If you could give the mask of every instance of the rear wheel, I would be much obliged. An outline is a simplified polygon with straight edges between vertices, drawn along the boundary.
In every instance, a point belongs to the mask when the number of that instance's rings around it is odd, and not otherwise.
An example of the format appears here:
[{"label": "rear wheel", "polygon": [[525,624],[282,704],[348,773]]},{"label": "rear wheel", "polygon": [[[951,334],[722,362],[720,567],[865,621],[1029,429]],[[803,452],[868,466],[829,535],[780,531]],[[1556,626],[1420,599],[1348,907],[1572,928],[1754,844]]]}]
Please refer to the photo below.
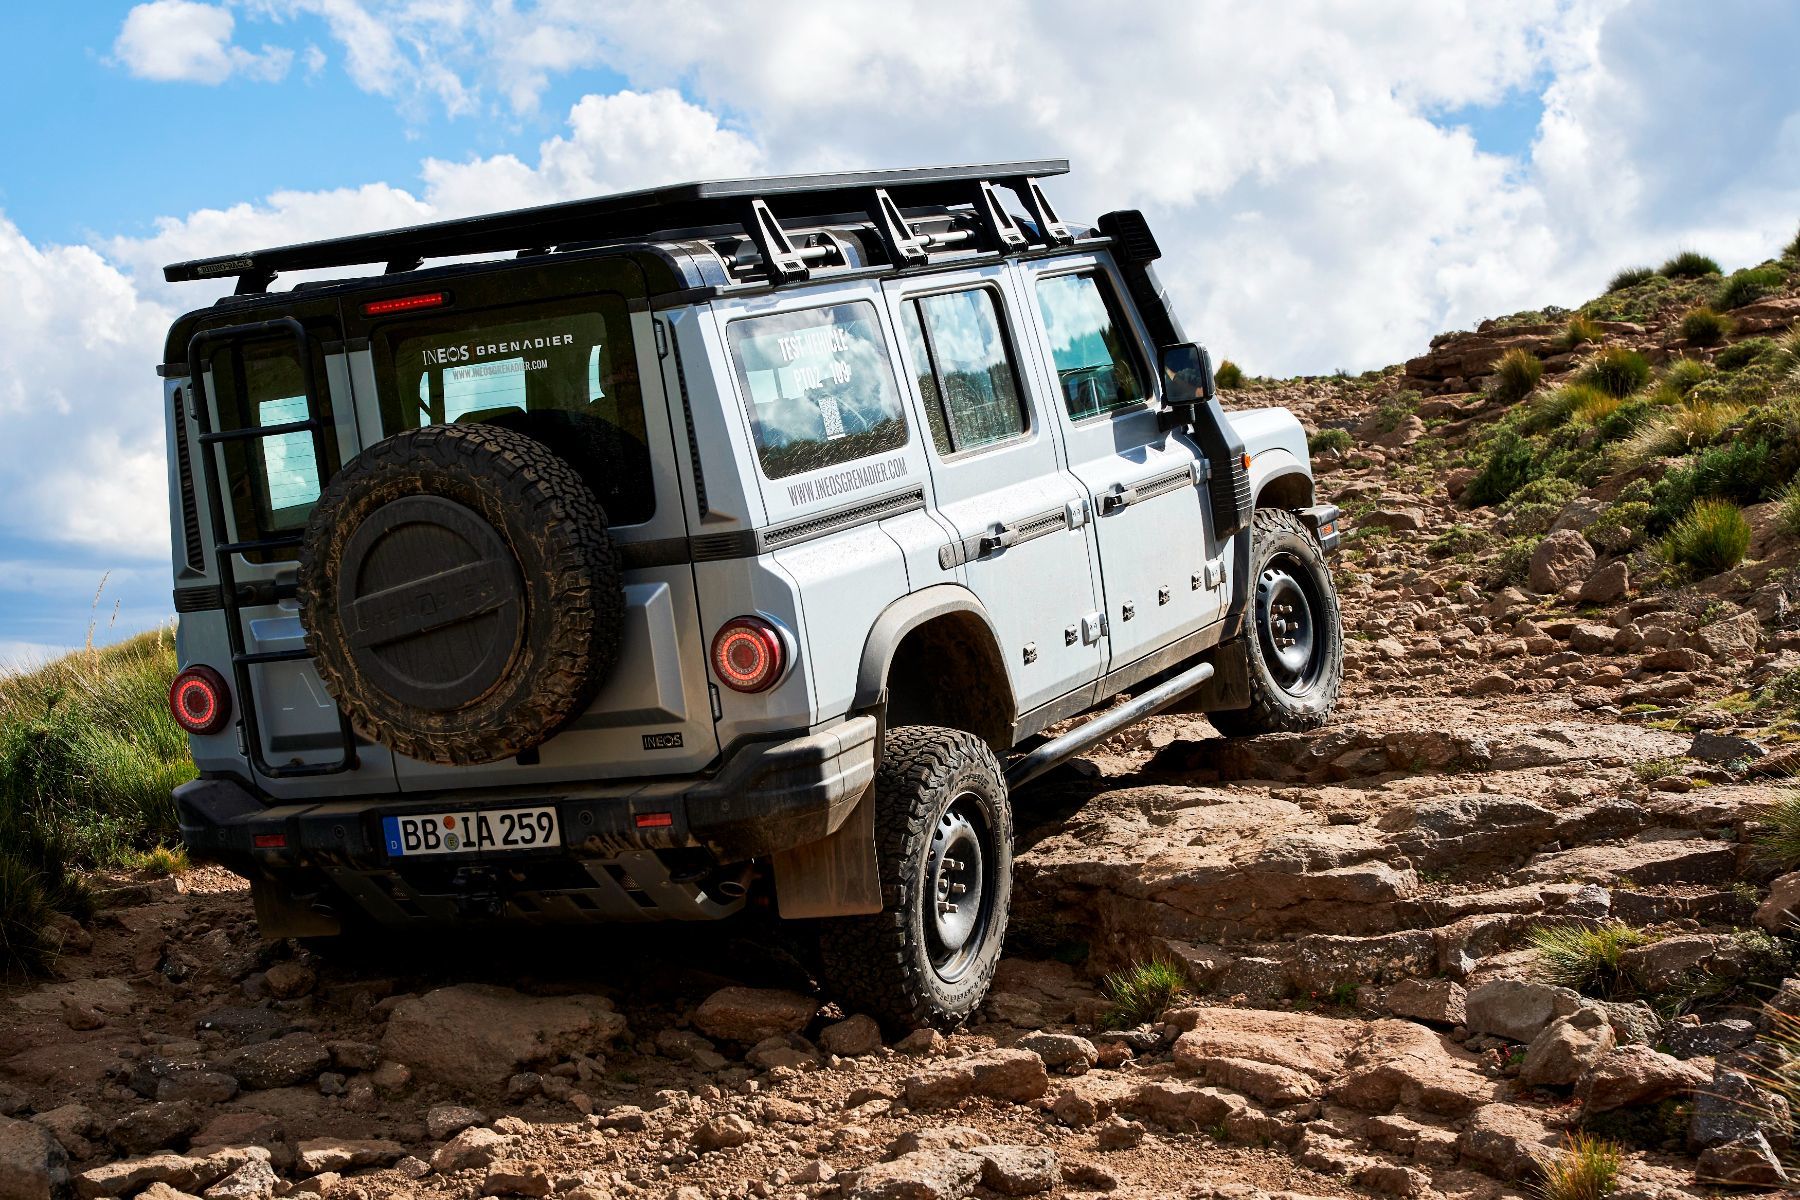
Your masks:
[{"label": "rear wheel", "polygon": [[1208,713],[1209,721],[1227,737],[1275,732],[1298,732],[1318,728],[1327,720],[1341,690],[1343,671],[1343,640],[1338,602],[1329,567],[1316,540],[1299,516],[1282,509],[1258,509],[1252,525],[1251,582],[1253,589],[1245,632],[1251,701],[1248,708]]},{"label": "rear wheel", "polygon": [[973,734],[938,727],[916,726],[889,730],[875,784],[877,853],[884,901],[883,912],[872,916],[839,918],[827,922],[820,939],[826,984],[846,1005],[894,1024],[952,1027],[969,1018],[985,997],[1000,956],[1010,908],[1012,860],[1012,821],[1004,775],[990,748]]}]

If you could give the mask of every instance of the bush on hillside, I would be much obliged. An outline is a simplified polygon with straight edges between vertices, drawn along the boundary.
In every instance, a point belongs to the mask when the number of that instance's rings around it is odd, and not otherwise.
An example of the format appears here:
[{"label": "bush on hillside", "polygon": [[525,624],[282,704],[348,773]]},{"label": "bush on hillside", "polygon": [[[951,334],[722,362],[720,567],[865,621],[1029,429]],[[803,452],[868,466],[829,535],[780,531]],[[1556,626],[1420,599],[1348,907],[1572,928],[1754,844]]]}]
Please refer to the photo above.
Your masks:
[{"label": "bush on hillside", "polygon": [[1751,540],[1752,532],[1748,522],[1739,508],[1727,499],[1699,500],[1670,531],[1664,542],[1664,554],[1671,563],[1686,568],[1698,576],[1714,575],[1733,568],[1742,562]]},{"label": "bush on hillside", "polygon": [[1242,387],[1244,380],[1243,372],[1235,363],[1228,359],[1221,361],[1215,369],[1214,375],[1216,386],[1226,390],[1235,390]]},{"label": "bush on hillside", "polygon": [[1711,346],[1723,341],[1733,329],[1734,321],[1707,306],[1701,305],[1692,309],[1683,316],[1679,326],[1680,335],[1694,346]]},{"label": "bush on hillside", "polygon": [[1780,288],[1785,281],[1786,273],[1780,268],[1771,266],[1740,270],[1725,280],[1715,295],[1713,305],[1716,310],[1725,311],[1738,308],[1753,302]]},{"label": "bush on hillside", "polygon": [[1543,364],[1536,356],[1522,348],[1515,347],[1501,357],[1495,367],[1494,396],[1502,402],[1510,404],[1522,400],[1535,389],[1543,373]]},{"label": "bush on hillside", "polygon": [[1711,377],[1714,369],[1701,359],[1680,358],[1676,360],[1665,368],[1663,375],[1663,382],[1670,387],[1677,396],[1685,396],[1693,387]]},{"label": "bush on hillside", "polygon": [[1346,430],[1338,428],[1330,428],[1316,431],[1308,435],[1308,444],[1309,454],[1315,456],[1325,453],[1342,453],[1350,449],[1353,443],[1352,435]]},{"label": "bush on hillside", "polygon": [[1800,537],[1800,478],[1790,482],[1779,497],[1780,504],[1777,517],[1777,527],[1781,532],[1790,536]]},{"label": "bush on hillside", "polygon": [[1613,346],[1601,350],[1584,368],[1581,374],[1582,381],[1618,397],[1627,396],[1642,387],[1650,378],[1650,364],[1641,353],[1623,346]]},{"label": "bush on hillside", "polygon": [[1655,277],[1657,271],[1647,266],[1621,269],[1611,280],[1606,289],[1608,293],[1622,291],[1646,282]]},{"label": "bush on hillside", "polygon": [[186,738],[169,714],[166,697],[176,669],[172,638],[159,631],[105,650],[79,653],[24,674],[0,679],[0,929],[0,972],[41,969],[50,950],[40,927],[52,910],[82,915],[88,903],[75,869],[129,863],[139,854],[176,838],[177,831],[170,789],[194,776]]},{"label": "bush on hillside", "polygon": [[1572,350],[1583,345],[1598,343],[1603,340],[1604,332],[1596,320],[1583,314],[1578,313],[1571,317],[1563,332],[1556,339],[1556,345],[1563,350]]},{"label": "bush on hillside", "polygon": [[1784,249],[1784,257],[1795,259],[1800,259],[1800,233],[1796,233],[1795,237]]},{"label": "bush on hillside", "polygon": [[1671,257],[1659,268],[1658,273],[1667,278],[1698,278],[1722,272],[1717,262],[1708,256],[1691,250],[1684,250]]},{"label": "bush on hillside", "polygon": [[1757,503],[1771,495],[1779,485],[1772,448],[1766,441],[1739,440],[1702,450],[1686,463],[1667,472],[1652,488],[1650,528],[1655,533],[1671,527],[1697,499],[1722,498],[1744,505]]},{"label": "bush on hillside", "polygon": [[1513,431],[1507,430],[1499,435],[1478,473],[1469,485],[1464,498],[1470,507],[1500,504],[1538,476],[1536,455],[1530,443]]},{"label": "bush on hillside", "polygon": [[1658,414],[1636,433],[1624,450],[1627,462],[1641,463],[1666,456],[1683,454],[1693,449],[1711,444],[1725,434],[1746,413],[1744,406],[1728,401],[1703,399],[1691,396],[1677,405]]},{"label": "bush on hillside", "polygon": [[1740,341],[1717,352],[1713,361],[1715,368],[1724,371],[1736,371],[1748,365],[1766,353],[1777,353],[1775,344],[1769,338],[1757,337]]}]

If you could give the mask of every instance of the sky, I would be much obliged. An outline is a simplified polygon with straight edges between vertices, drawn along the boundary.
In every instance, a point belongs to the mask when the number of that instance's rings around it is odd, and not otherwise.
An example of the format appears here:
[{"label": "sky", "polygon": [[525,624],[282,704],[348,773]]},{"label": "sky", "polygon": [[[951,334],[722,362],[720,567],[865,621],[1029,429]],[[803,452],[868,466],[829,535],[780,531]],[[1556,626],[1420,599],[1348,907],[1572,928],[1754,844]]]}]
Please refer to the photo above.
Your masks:
[{"label": "sky", "polygon": [[688,179],[841,168],[1067,156],[1074,170],[1046,190],[1070,220],[1131,206],[1148,213],[1165,253],[1159,268],[1190,333],[1255,375],[1362,371],[1421,353],[1434,333],[1516,310],[1586,300],[1618,269],[1695,247],[1733,268],[1766,259],[1800,226],[1800,5],[1787,0],[1469,0],[1293,0],[1289,3],[902,0],[707,4],[686,0],[99,0],[94,3],[0,7],[0,42],[14,48],[0,86],[0,458],[0,665],[23,665],[93,639],[106,642],[169,619],[168,518],[157,362],[171,320],[216,298],[210,284],[163,284],[159,268],[170,261]]}]

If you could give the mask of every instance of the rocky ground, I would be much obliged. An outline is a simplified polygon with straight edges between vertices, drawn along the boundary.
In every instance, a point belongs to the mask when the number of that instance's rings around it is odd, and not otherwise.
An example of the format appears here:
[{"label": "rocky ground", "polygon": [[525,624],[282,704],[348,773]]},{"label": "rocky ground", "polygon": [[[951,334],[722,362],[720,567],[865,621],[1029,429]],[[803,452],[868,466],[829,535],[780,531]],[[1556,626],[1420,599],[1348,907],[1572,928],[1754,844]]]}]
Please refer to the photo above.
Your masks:
[{"label": "rocky ground", "polygon": [[[1572,1131],[1589,1130],[1627,1147],[1617,1197],[1779,1192],[1794,1126],[1783,1104],[1754,1082],[1774,1061],[1759,1039],[1777,1011],[1800,1012],[1790,955],[1800,879],[1777,879],[1753,845],[1758,820],[1800,760],[1780,719],[1740,699],[1800,665],[1784,587],[1795,549],[1763,521],[1748,569],[1698,587],[1634,587],[1630,558],[1598,554],[1572,523],[1539,543],[1521,588],[1482,582],[1480,564],[1431,556],[1424,547],[1471,516],[1452,502],[1456,480],[1424,451],[1499,415],[1477,386],[1507,341],[1550,334],[1512,329],[1469,334],[1378,380],[1292,382],[1256,398],[1291,404],[1312,427],[1355,430],[1353,448],[1320,461],[1322,486],[1364,529],[1340,561],[1350,676],[1339,718],[1318,733],[1224,742],[1199,715],[1158,716],[1015,798],[1021,839],[1011,953],[979,1022],[953,1036],[889,1034],[811,993],[796,930],[756,917],[723,929],[591,930],[410,944],[377,961],[327,961],[294,944],[260,944],[240,882],[216,869],[123,888],[89,929],[71,927],[56,978],[0,992],[0,1197],[79,1197],[474,1196],[905,1198],[1048,1195],[1260,1197],[1268,1194],[1491,1197],[1527,1194]],[[1587,995],[1545,981],[1533,930],[1622,927],[1634,932],[1609,994]],[[1144,1024],[1118,1029],[1102,976],[1154,958],[1180,966],[1190,992]],[[1426,397],[1396,422],[1391,399],[1404,387]]]}]

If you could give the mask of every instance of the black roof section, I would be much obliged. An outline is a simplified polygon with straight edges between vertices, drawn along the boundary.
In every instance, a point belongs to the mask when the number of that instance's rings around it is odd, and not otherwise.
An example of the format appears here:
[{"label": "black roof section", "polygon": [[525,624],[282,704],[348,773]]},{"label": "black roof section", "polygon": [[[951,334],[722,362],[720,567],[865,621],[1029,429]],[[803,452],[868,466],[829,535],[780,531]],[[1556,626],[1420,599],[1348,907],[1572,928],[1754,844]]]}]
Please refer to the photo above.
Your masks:
[{"label": "black roof section", "polygon": [[805,263],[785,237],[781,224],[855,212],[867,213],[896,266],[924,257],[924,248],[898,210],[971,204],[998,243],[1025,239],[993,194],[995,184],[1016,192],[1046,239],[1060,242],[1068,238],[1035,181],[1068,172],[1067,160],[1039,160],[972,165],[856,171],[684,183],[391,230],[182,262],[164,267],[165,280],[173,282],[236,277],[238,294],[263,292],[277,273],[383,263],[389,273],[416,269],[424,259],[521,251],[543,251],[565,243],[625,240],[668,231],[727,225],[744,227],[776,278],[805,277]]}]

